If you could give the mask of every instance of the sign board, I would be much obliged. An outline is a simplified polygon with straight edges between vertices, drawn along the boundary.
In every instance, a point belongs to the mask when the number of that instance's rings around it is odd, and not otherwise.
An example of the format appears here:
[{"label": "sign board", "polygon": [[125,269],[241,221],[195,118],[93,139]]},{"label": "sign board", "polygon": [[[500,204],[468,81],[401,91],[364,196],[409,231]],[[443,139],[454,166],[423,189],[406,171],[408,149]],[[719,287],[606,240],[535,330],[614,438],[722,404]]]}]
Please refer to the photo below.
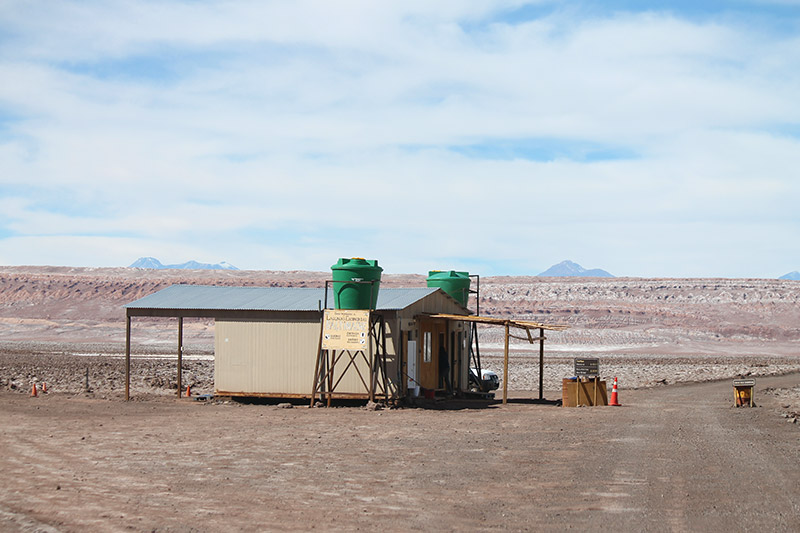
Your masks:
[{"label": "sign board", "polygon": [[322,349],[327,350],[366,350],[369,336],[369,310],[341,310],[326,309],[324,315]]},{"label": "sign board", "polygon": [[416,327],[416,321],[412,319],[401,319],[400,321],[400,325],[401,331],[413,331]]},{"label": "sign board", "polygon": [[746,379],[734,379],[733,382],[733,386],[736,387],[754,387],[755,385],[755,379],[753,378],[748,378]]},{"label": "sign board", "polygon": [[574,367],[575,375],[579,377],[595,377],[599,375],[599,359],[595,358],[574,358]]}]

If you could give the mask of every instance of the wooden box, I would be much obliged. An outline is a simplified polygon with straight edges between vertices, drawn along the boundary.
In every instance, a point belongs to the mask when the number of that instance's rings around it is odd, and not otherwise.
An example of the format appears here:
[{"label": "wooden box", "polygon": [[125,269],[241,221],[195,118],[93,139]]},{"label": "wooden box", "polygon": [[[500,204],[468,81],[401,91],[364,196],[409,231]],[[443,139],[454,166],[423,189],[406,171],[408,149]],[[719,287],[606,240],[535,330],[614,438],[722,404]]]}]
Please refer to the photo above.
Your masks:
[{"label": "wooden box", "polygon": [[577,380],[566,378],[562,380],[562,406],[566,407],[589,406],[599,405],[603,406],[608,405],[608,400],[606,386],[606,382],[598,379],[578,378]]}]

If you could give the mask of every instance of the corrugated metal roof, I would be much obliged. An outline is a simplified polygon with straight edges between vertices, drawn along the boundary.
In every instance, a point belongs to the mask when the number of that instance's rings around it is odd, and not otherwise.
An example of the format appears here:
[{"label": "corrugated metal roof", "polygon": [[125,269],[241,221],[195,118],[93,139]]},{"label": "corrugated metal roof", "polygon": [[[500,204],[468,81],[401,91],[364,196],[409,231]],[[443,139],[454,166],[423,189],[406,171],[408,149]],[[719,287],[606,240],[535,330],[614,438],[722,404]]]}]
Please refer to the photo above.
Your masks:
[{"label": "corrugated metal roof", "polygon": [[[314,311],[319,309],[320,303],[325,298],[325,290],[320,288],[258,287],[235,287],[184,285],[174,285],[125,305],[129,309],[158,309],[264,311]],[[437,288],[383,288],[378,292],[377,310],[401,310],[437,291]],[[329,287],[328,294],[329,307],[333,306],[333,291]]]}]

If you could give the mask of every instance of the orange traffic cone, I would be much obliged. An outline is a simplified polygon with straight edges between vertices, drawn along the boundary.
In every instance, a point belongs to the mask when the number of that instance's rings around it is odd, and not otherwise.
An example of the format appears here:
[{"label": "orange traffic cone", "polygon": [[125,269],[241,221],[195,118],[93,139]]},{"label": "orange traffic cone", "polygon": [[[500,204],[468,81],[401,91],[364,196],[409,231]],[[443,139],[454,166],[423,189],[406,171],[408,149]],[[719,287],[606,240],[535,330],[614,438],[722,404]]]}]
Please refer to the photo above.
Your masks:
[{"label": "orange traffic cone", "polygon": [[191,397],[191,393],[190,386],[187,386],[185,396],[187,397]]},{"label": "orange traffic cone", "polygon": [[611,406],[621,406],[621,405],[618,401],[617,378],[615,377],[613,385],[612,392],[609,404]]},{"label": "orange traffic cone", "polygon": [[47,386],[46,382],[43,382],[42,385],[42,391],[43,393],[47,393]]},{"label": "orange traffic cone", "polygon": [[34,383],[32,387],[31,397],[37,397],[38,395],[36,384]]}]

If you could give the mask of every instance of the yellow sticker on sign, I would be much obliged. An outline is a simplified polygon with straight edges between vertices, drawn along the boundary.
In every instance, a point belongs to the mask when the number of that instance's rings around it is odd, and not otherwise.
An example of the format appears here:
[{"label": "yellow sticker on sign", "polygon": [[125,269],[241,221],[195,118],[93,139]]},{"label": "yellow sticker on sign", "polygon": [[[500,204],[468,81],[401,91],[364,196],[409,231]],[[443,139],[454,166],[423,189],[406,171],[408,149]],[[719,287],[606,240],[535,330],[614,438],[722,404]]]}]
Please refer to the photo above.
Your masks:
[{"label": "yellow sticker on sign", "polygon": [[369,318],[370,310],[336,310],[326,309],[324,316],[322,349],[329,350],[366,350],[368,346]]}]

